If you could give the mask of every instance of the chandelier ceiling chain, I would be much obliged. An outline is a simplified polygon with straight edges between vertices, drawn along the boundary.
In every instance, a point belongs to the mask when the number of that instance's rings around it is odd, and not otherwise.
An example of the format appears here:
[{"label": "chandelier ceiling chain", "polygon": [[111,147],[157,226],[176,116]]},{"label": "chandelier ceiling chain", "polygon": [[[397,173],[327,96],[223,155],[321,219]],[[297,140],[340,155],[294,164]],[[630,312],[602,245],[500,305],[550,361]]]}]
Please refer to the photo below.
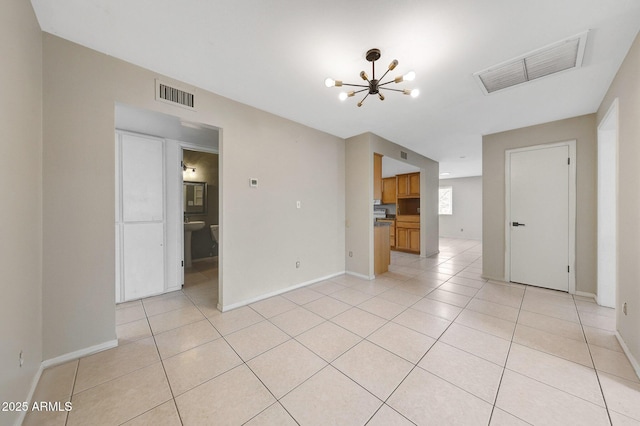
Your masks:
[{"label": "chandelier ceiling chain", "polygon": [[380,100],[385,100],[384,95],[379,91],[386,90],[400,92],[406,95],[410,95],[415,98],[420,94],[418,89],[408,90],[410,89],[396,89],[388,87],[382,87],[392,83],[399,83],[405,81],[412,81],[415,77],[415,72],[411,71],[401,76],[399,76],[386,82],[381,82],[389,72],[395,69],[399,62],[394,59],[389,65],[383,76],[376,80],[375,71],[375,62],[380,58],[381,54],[380,50],[375,48],[367,51],[365,57],[372,65],[372,75],[371,80],[365,72],[361,70],[360,77],[369,84],[351,84],[329,78],[325,80],[326,87],[339,87],[344,86],[361,87],[362,89],[345,92],[340,92],[339,99],[343,101],[349,97],[353,97],[355,94],[367,91],[366,95],[356,106],[361,107],[365,99],[370,95],[378,95]]}]

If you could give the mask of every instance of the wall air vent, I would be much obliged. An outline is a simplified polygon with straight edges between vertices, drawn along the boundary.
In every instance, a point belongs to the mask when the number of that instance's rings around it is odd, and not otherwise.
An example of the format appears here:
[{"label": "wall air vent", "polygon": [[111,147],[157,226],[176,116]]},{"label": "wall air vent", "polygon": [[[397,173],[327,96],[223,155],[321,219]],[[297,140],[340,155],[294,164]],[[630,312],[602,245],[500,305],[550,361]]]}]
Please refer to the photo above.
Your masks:
[{"label": "wall air vent", "polygon": [[175,85],[169,85],[156,78],[155,83],[155,96],[156,100],[187,108],[191,110],[195,110],[195,90],[178,87]]},{"label": "wall air vent", "polygon": [[476,73],[474,75],[484,93],[489,94],[514,86],[561,72],[581,67],[587,39],[588,31],[579,34],[544,47]]},{"label": "wall air vent", "polygon": [[403,159],[407,159],[408,157],[406,152],[402,151],[400,151],[401,157]]}]

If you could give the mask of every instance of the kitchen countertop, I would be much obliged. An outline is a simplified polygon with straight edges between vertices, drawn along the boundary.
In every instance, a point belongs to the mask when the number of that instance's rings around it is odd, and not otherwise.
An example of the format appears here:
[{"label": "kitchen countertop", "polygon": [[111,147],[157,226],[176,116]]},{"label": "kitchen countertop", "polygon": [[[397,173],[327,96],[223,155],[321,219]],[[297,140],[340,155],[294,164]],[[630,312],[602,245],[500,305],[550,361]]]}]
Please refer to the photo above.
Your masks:
[{"label": "kitchen countertop", "polygon": [[392,224],[390,222],[376,221],[374,223],[374,227],[389,226]]}]

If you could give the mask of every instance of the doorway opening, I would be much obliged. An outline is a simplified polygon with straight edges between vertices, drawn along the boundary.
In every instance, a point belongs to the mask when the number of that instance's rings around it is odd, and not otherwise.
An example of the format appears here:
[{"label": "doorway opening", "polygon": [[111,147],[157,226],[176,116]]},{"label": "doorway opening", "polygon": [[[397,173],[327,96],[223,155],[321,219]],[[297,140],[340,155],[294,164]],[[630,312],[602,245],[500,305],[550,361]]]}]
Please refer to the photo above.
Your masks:
[{"label": "doorway opening", "polygon": [[[121,104],[115,104],[116,144],[116,303],[152,296],[182,289],[185,282],[185,239],[188,225],[190,236],[194,233],[193,224],[186,225],[187,219],[201,219],[210,234],[210,225],[220,225],[219,199],[220,193],[219,160],[220,129],[208,125],[186,121],[178,117]],[[205,274],[210,285],[208,290],[202,290],[193,296],[207,300],[207,306],[218,307],[219,291],[218,262]],[[126,156],[122,146],[137,152],[142,145],[142,140],[148,145],[152,142],[157,152],[149,169],[154,171],[154,175],[145,172],[137,165],[148,161],[152,157],[144,152],[134,158]],[[211,262],[218,261],[222,239],[218,231],[217,245],[210,244],[205,248],[197,247],[196,256],[201,258],[203,250]],[[147,229],[150,222],[159,222],[153,239],[134,236],[127,239],[127,231],[136,227]],[[184,164],[183,153],[188,151],[204,155],[213,155],[215,166],[205,163],[200,164],[198,159],[186,159],[194,165],[188,171]],[[146,217],[129,219],[122,213],[127,211],[127,203],[133,212],[150,210],[146,207],[150,200],[156,200],[150,220]],[[191,196],[191,207],[198,210],[185,211],[186,195],[183,184],[190,181],[201,183],[188,186]],[[149,282],[149,274],[144,271],[161,271],[148,288],[134,288],[137,282]],[[128,279],[127,271],[143,271],[137,275],[138,280]],[[146,246],[154,247],[155,257],[148,256],[149,251]],[[146,245],[141,244],[147,240],[152,242]],[[152,188],[154,196],[148,197]]]},{"label": "doorway opening", "polygon": [[214,305],[218,305],[219,283],[218,278],[220,249],[219,192],[219,154],[212,149],[196,148],[182,146],[182,191],[181,204],[184,227],[184,235],[183,244],[184,250],[183,291],[193,299],[208,298]]},{"label": "doorway opening", "polygon": [[597,203],[597,293],[596,300],[598,304],[606,307],[615,308],[616,304],[617,276],[617,213],[618,195],[617,174],[618,152],[618,101],[616,98],[598,127],[598,146]]}]

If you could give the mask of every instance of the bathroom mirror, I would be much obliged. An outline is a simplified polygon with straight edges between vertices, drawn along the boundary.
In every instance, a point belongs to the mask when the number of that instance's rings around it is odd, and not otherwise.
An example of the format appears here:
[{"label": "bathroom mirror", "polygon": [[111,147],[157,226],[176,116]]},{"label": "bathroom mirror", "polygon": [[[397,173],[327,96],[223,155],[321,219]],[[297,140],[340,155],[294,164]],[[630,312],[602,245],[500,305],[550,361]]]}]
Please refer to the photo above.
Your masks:
[{"label": "bathroom mirror", "polygon": [[188,215],[206,214],[207,210],[207,182],[190,182],[184,181],[183,186],[184,213]]}]

